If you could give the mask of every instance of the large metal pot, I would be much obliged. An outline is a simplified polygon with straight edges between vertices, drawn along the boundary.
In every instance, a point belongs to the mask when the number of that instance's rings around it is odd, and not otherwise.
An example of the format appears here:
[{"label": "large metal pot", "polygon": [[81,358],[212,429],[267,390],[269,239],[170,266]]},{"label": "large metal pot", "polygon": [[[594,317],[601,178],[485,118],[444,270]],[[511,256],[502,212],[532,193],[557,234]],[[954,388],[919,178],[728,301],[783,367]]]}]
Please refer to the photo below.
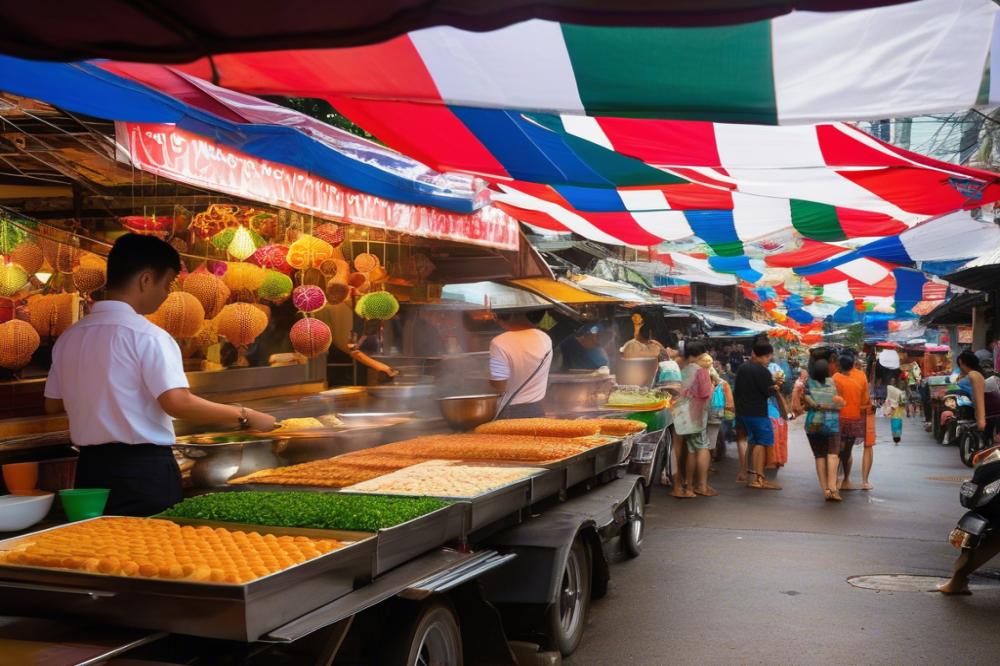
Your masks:
[{"label": "large metal pot", "polygon": [[260,470],[273,468],[281,465],[278,455],[284,444],[275,439],[256,436],[250,438],[246,435],[203,435],[183,438],[179,439],[176,446],[184,456],[194,461],[191,471],[192,485],[197,488],[210,488],[225,487],[230,479],[247,475]]},{"label": "large metal pot", "polygon": [[614,376],[606,374],[598,374],[591,372],[571,372],[567,373],[554,373],[550,374],[544,405],[547,413],[563,413],[573,411],[585,411],[595,409],[606,403],[608,395],[615,380]]},{"label": "large metal pot", "polygon": [[619,385],[626,386],[650,386],[655,378],[659,366],[658,359],[654,357],[642,358],[619,359],[616,368],[616,380]]},{"label": "large metal pot", "polygon": [[439,399],[438,403],[443,417],[452,428],[459,430],[470,430],[493,419],[496,415],[500,394],[481,394],[479,395],[451,396]]}]

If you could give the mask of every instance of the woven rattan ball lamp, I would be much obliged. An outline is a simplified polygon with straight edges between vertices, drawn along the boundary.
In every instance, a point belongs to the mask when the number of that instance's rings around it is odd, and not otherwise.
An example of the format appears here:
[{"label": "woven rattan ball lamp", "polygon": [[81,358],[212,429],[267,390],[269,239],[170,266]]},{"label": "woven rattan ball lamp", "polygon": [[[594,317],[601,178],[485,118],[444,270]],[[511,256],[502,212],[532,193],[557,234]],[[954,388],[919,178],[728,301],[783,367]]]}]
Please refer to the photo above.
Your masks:
[{"label": "woven rattan ball lamp", "polygon": [[239,358],[235,364],[238,368],[250,365],[245,355],[247,346],[253,342],[266,328],[268,321],[267,315],[260,309],[249,303],[237,303],[227,305],[223,308],[216,320],[217,329],[219,334],[224,337],[239,351]]},{"label": "woven rattan ball lamp", "polygon": [[331,347],[332,335],[330,328],[324,322],[308,317],[295,322],[290,331],[290,338],[295,351],[307,357],[311,358],[326,352]]},{"label": "woven rattan ball lamp", "polygon": [[11,262],[20,265],[30,276],[40,271],[44,262],[44,255],[40,246],[34,242],[28,241],[24,241],[14,247],[9,256]]},{"label": "woven rattan ball lamp", "polygon": [[290,246],[287,258],[289,265],[296,270],[304,270],[308,268],[318,268],[326,260],[334,257],[335,253],[334,247],[330,243],[309,234],[303,234]]},{"label": "woven rattan ball lamp", "polygon": [[38,348],[40,344],[40,337],[32,325],[24,321],[14,319],[0,325],[0,367],[18,371],[29,363],[33,354]]},{"label": "woven rattan ball lamp", "polygon": [[171,293],[157,311],[150,315],[148,319],[165,330],[174,338],[190,338],[197,334],[204,324],[205,320],[205,311],[200,301],[192,294],[181,291],[176,291]]},{"label": "woven rattan ball lamp", "polygon": [[30,275],[21,265],[14,263],[7,263],[0,257],[0,296],[7,297],[12,296],[17,293],[28,284]]}]

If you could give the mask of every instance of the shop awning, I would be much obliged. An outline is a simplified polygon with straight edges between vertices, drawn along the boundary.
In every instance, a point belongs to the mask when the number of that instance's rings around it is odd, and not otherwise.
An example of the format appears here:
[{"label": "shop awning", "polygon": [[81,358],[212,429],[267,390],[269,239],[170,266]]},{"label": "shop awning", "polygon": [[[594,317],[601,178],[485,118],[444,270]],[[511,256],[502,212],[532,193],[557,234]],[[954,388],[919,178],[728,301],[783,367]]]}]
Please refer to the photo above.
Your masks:
[{"label": "shop awning", "polygon": [[534,17],[587,25],[662,25],[697,26],[761,20],[799,9],[826,11],[898,4],[909,0],[677,0],[667,5],[642,1],[602,0],[420,0],[372,0],[362,3],[317,3],[313,0],[285,0],[276,6],[273,0],[244,0],[240,2],[181,0],[142,6],[125,0],[106,0],[86,7],[70,0],[57,0],[47,3],[44,11],[29,3],[5,3],[0,10],[0,50],[28,58],[69,61],[98,57],[154,62],[184,62],[207,54],[265,49],[336,47],[381,42],[409,31],[443,24],[478,31],[496,29]]},{"label": "shop awning", "polygon": [[487,281],[472,283],[448,284],[442,288],[441,305],[473,310],[534,310],[549,309],[554,306],[551,302],[529,291],[497,282]]},{"label": "shop awning", "polygon": [[959,325],[970,324],[972,320],[972,310],[976,307],[987,304],[987,297],[985,293],[977,292],[963,293],[941,304],[933,310],[921,318],[920,323],[926,326]]},{"label": "shop awning", "polygon": [[[891,118],[967,108],[988,101],[980,96],[998,8],[991,0],[922,0],[874,9],[828,13],[801,11],[769,20],[694,28],[654,27],[665,3],[656,3],[634,27],[619,19],[600,27],[580,25],[571,15],[565,23],[535,19],[484,33],[439,26],[417,31],[380,43],[351,49],[275,51],[221,56],[192,64],[191,71],[206,79],[218,76],[222,86],[259,92],[392,101],[397,116],[412,114],[415,126],[427,122],[427,110],[460,107],[526,109],[557,113],[635,117],[663,117],[763,124],[794,124],[826,119]],[[706,2],[680,3],[704,11]],[[994,83],[989,98],[999,99]],[[105,44],[118,43],[117,34]],[[255,49],[269,49],[264,41]],[[285,48],[307,49],[307,44]]]},{"label": "shop awning", "polygon": [[1000,244],[997,247],[962,266],[959,270],[943,277],[949,282],[970,289],[975,289],[985,291],[991,291],[1000,289]]},{"label": "shop awning", "polygon": [[616,304],[623,301],[618,298],[593,292],[578,287],[566,280],[556,280],[545,278],[528,278],[511,280],[511,284],[539,295],[551,301],[573,306],[580,305]]}]

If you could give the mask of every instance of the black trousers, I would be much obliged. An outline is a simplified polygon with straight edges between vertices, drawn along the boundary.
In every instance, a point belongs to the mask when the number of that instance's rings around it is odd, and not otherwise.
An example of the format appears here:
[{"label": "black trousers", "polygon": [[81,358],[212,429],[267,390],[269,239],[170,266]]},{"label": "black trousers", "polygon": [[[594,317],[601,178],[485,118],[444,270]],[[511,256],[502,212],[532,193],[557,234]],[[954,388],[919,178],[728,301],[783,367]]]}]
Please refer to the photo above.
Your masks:
[{"label": "black trousers", "polygon": [[109,488],[110,492],[105,511],[105,515],[136,516],[149,516],[160,512],[183,499],[180,470],[173,455],[171,447],[148,444],[129,444],[114,443],[81,447],[75,479],[75,488]]},{"label": "black trousers", "polygon": [[537,418],[545,416],[544,409],[541,401],[506,406],[496,419],[518,419]]}]

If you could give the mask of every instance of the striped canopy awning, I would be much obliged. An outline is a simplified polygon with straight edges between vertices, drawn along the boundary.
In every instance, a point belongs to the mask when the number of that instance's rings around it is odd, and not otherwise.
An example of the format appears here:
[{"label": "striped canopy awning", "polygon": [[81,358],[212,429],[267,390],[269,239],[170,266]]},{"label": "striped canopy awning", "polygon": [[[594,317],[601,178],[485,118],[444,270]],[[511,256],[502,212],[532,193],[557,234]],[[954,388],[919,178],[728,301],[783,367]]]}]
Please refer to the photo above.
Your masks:
[{"label": "striped canopy awning", "polygon": [[523,109],[557,113],[634,117],[657,117],[765,124],[807,123],[832,119],[883,118],[961,109],[1000,98],[987,66],[998,7],[989,0],[921,0],[884,7],[834,12],[799,11],[772,19],[704,27],[627,27],[578,25],[535,19],[488,32],[473,32],[450,27],[431,27],[379,43],[355,48],[278,51],[224,55],[191,64],[188,70],[205,79],[217,77],[221,85],[250,92],[333,98],[352,98],[400,102],[399,112],[414,113],[446,105],[487,109]]}]

